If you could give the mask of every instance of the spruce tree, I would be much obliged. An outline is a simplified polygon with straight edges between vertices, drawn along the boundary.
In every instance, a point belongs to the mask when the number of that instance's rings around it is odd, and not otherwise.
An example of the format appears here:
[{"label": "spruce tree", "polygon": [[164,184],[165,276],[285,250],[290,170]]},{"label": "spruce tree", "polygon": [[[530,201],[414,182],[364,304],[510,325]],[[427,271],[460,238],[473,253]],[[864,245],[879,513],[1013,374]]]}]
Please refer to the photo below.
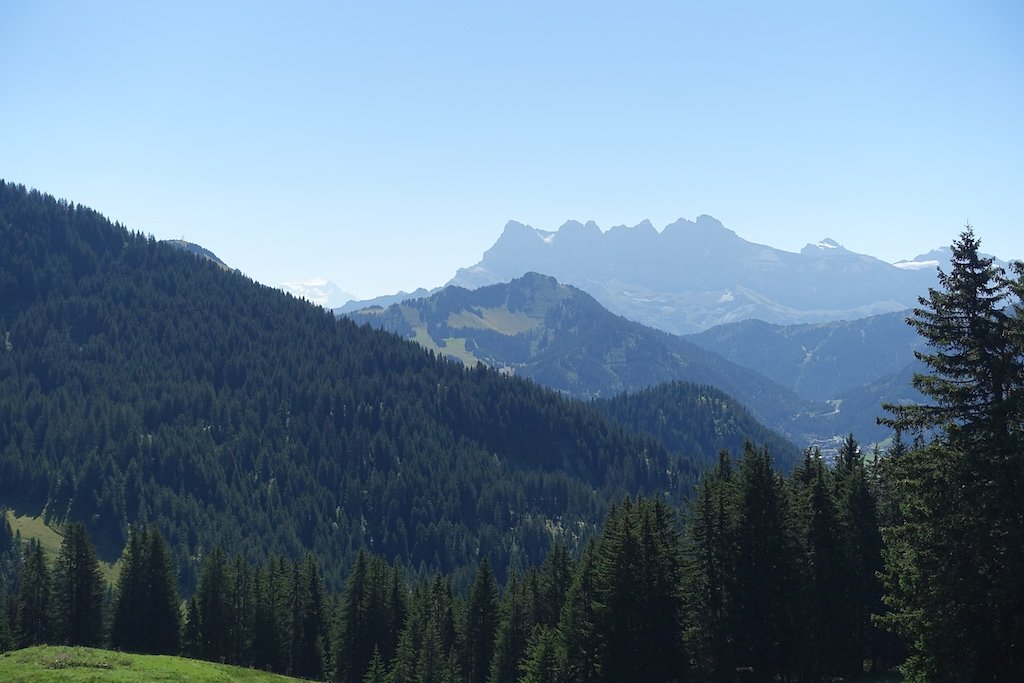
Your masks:
[{"label": "spruce tree", "polygon": [[294,576],[293,603],[291,667],[291,674],[305,678],[318,679],[322,678],[324,670],[323,646],[326,638],[325,622],[323,608],[323,589],[318,566],[313,556],[307,556],[301,564],[296,564]]},{"label": "spruce tree", "polygon": [[485,683],[489,673],[494,650],[494,640],[498,622],[496,581],[488,559],[484,558],[480,562],[476,576],[470,592],[463,632],[464,645],[463,660],[467,683]]},{"label": "spruce tree", "polygon": [[979,253],[979,243],[969,225],[953,245],[951,271],[939,275],[939,289],[931,289],[909,321],[930,346],[918,355],[930,372],[915,375],[913,383],[931,402],[923,405],[885,406],[893,415],[882,422],[933,436],[931,441],[885,463],[886,489],[898,506],[897,523],[885,529],[885,578],[887,611],[881,621],[908,640],[911,652],[903,668],[908,680],[1024,680],[1024,589],[1019,578],[1024,574],[1024,465],[1022,461],[1022,391],[1024,387],[1024,350],[1020,328],[1021,267],[1013,267],[1019,278],[1008,280],[1001,268]]},{"label": "spruce tree", "polygon": [[16,624],[18,647],[24,647],[53,642],[53,614],[54,606],[51,577],[42,547],[37,540],[31,539],[26,546],[24,558],[20,568],[18,582],[20,588],[16,604]]},{"label": "spruce tree", "polygon": [[341,683],[358,683],[362,678],[369,664],[373,651],[370,632],[367,599],[370,589],[370,578],[369,559],[364,550],[360,550],[348,578],[343,596],[336,629],[335,654],[335,680]]},{"label": "spruce tree", "polygon": [[714,469],[704,475],[690,508],[684,548],[685,569],[683,584],[685,609],[687,614],[685,640],[696,670],[714,679],[724,679],[736,671],[736,621],[735,568],[737,560],[736,531],[736,506],[732,466],[729,453],[723,450]]},{"label": "spruce tree", "polygon": [[518,680],[520,663],[525,654],[531,628],[526,582],[513,572],[506,587],[499,609],[499,621],[496,633],[494,650],[489,678],[489,683],[514,683]]},{"label": "spruce tree", "polygon": [[53,570],[54,599],[56,608],[55,638],[59,643],[96,647],[104,640],[104,612],[103,607],[105,586],[96,556],[83,524],[75,523],[69,526],[62,542]]},{"label": "spruce tree", "polygon": [[145,535],[145,555],[144,568],[146,592],[145,597],[145,631],[148,636],[145,652],[156,654],[177,654],[181,648],[181,616],[177,577],[167,542],[157,528],[154,526],[149,528]]},{"label": "spruce tree", "polygon": [[123,555],[114,604],[110,643],[116,648],[133,652],[156,654],[177,654],[181,648],[181,619],[176,579],[169,550],[161,534],[154,527],[144,530],[137,530],[132,533]]},{"label": "spruce tree", "polygon": [[521,672],[520,683],[559,683],[562,679],[562,658],[559,652],[559,638],[556,630],[539,624],[533,631],[527,649],[526,655],[520,667]]},{"label": "spruce tree", "polygon": [[770,454],[747,443],[739,467],[736,483],[737,509],[735,583],[737,650],[737,666],[750,668],[759,680],[770,680],[772,676],[788,676],[793,668],[797,645],[795,617],[791,590],[798,578],[796,549],[789,517],[788,495],[780,476],[773,469]]},{"label": "spruce tree", "polygon": [[203,561],[195,599],[197,611],[195,617],[200,637],[200,646],[199,650],[201,658],[212,661],[226,660],[230,652],[231,614],[230,596],[231,588],[231,577],[225,554],[216,546]]},{"label": "spruce tree", "polygon": [[592,538],[584,550],[576,566],[572,582],[564,602],[558,626],[559,653],[564,659],[564,674],[569,683],[592,683],[599,680],[600,646],[597,627],[596,600],[596,572],[597,550],[596,542]]}]

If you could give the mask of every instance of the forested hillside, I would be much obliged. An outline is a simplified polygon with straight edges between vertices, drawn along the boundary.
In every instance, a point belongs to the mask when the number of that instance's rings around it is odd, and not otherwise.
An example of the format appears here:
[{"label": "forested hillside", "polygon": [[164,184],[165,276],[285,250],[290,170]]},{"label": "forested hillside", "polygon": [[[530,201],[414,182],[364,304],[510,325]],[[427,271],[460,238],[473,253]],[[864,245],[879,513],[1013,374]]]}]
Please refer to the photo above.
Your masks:
[{"label": "forested hillside", "polygon": [[615,419],[632,430],[651,434],[672,452],[685,454],[698,459],[704,467],[711,467],[717,460],[719,451],[741,452],[747,441],[765,445],[773,455],[776,466],[787,472],[800,461],[800,451],[793,443],[759,423],[743,406],[726,394],[713,387],[693,385],[681,382],[668,382],[631,394],[621,394],[613,398],[595,400],[592,404],[603,413]]},{"label": "forested hillside", "polygon": [[83,520],[104,556],[117,556],[132,524],[156,523],[168,538],[186,588],[194,584],[198,559],[215,545],[257,561],[276,553],[297,558],[309,550],[325,560],[325,580],[336,586],[360,547],[417,568],[465,577],[487,556],[499,572],[538,561],[556,539],[576,549],[601,519],[609,503],[628,493],[657,492],[678,501],[697,476],[692,466],[669,455],[653,438],[634,436],[593,409],[522,380],[508,378],[481,367],[469,370],[389,334],[361,327],[183,251],[113,224],[92,210],[10,184],[0,182],[0,502],[53,521]]}]

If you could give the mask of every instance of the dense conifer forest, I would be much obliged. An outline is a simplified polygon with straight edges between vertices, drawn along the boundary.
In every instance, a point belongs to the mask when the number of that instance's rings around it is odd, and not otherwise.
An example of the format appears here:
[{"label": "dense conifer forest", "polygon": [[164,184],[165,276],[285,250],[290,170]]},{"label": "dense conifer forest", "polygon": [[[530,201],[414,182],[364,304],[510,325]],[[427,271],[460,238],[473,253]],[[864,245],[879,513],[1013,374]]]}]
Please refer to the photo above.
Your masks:
[{"label": "dense conifer forest", "polygon": [[130,526],[155,524],[167,535],[187,590],[194,588],[199,559],[216,545],[256,562],[275,554],[296,558],[308,552],[330,559],[325,578],[336,587],[361,547],[425,572],[453,572],[467,583],[480,557],[489,557],[503,580],[506,569],[536,564],[556,539],[578,550],[613,501],[628,493],[657,491],[678,503],[698,476],[689,460],[672,456],[653,438],[633,435],[591,408],[534,385],[481,368],[465,369],[390,335],[362,327],[182,251],[113,224],[94,211],[7,183],[0,188],[0,499],[55,522],[83,521],[103,554],[114,558],[127,541]]},{"label": "dense conifer forest", "polygon": [[[340,593],[325,591],[318,563],[311,555],[293,562],[276,556],[256,565],[215,548],[203,558],[197,588],[181,613],[166,543],[154,528],[134,533],[126,549],[118,586],[106,604],[91,545],[81,525],[74,524],[51,571],[37,543],[24,544],[6,529],[2,539],[5,557],[22,557],[0,629],[6,647],[44,643],[103,644],[134,652],[183,654],[305,677],[357,683],[364,681],[438,681],[499,682],[724,680],[749,669],[757,680],[818,680],[892,666],[899,656],[898,643],[873,629],[870,615],[881,612],[881,546],[875,476],[851,436],[833,470],[811,451],[790,478],[777,474],[766,450],[747,445],[736,462],[723,450],[717,466],[704,477],[692,504],[684,511],[656,498],[624,499],[611,507],[600,530],[576,560],[563,544],[555,544],[542,560],[499,581],[488,559],[481,560],[467,590],[457,590],[449,573],[414,581],[400,564],[360,551]],[[84,559],[70,564],[63,558],[73,553]]]},{"label": "dense conifer forest", "polygon": [[[0,523],[0,649],[55,643],[109,646],[135,652],[171,653],[341,682],[823,681],[900,668],[909,681],[1024,681],[1024,406],[1024,265],[1005,272],[983,257],[970,227],[953,244],[953,264],[909,320],[929,345],[917,355],[929,369],[913,381],[930,403],[886,406],[894,440],[886,452],[862,448],[850,434],[833,464],[809,448],[788,474],[774,467],[770,448],[748,442],[722,450],[702,475],[685,455],[693,437],[661,425],[674,411],[649,412],[680,387],[658,388],[639,401],[582,404],[480,367],[466,370],[389,335],[355,325],[179,250],[112,224],[91,210],[0,182],[0,506],[39,514],[64,532],[60,550],[48,558],[41,544]],[[122,558],[115,587],[104,584],[97,557]],[[705,416],[683,416],[700,430]]]}]

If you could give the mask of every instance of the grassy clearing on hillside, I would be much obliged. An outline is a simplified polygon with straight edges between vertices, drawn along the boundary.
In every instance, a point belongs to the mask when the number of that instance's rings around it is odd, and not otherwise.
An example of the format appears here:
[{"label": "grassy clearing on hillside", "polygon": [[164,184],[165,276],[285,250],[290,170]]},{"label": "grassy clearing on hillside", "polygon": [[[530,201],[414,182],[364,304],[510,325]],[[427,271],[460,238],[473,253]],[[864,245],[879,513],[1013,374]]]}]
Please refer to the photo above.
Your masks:
[{"label": "grassy clearing on hillside", "polygon": [[41,646],[0,654],[0,680],[15,683],[62,681],[132,682],[143,681],[222,683],[244,682],[249,683],[293,682],[299,680],[249,669],[169,656],[137,655],[97,649],[74,647]]},{"label": "grassy clearing on hillside", "polygon": [[[59,552],[60,547],[63,541],[63,535],[58,531],[47,525],[41,516],[17,515],[12,511],[7,510],[7,518],[13,531],[20,532],[22,539],[27,540],[31,538],[38,539],[49,562],[53,562]],[[108,563],[101,560],[99,564],[103,579],[112,585],[116,584],[120,566],[120,560],[113,564]]]},{"label": "grassy clearing on hillside", "polygon": [[535,329],[543,322],[543,318],[534,318],[524,312],[513,312],[503,308],[488,308],[475,311],[464,310],[457,313],[451,313],[448,318],[448,326],[453,329],[463,328],[484,329],[492,330],[508,336],[513,336],[517,334]]}]

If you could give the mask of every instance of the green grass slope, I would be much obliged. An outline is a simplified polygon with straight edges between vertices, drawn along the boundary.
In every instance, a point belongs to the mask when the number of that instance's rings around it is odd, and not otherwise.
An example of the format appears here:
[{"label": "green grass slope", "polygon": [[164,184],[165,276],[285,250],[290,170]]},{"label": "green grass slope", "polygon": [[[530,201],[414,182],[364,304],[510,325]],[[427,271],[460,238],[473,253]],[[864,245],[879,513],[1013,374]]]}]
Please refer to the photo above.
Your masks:
[{"label": "green grass slope", "polygon": [[130,654],[89,648],[56,646],[38,646],[0,654],[0,680],[11,683],[49,682],[53,681],[82,682],[91,681],[124,683],[157,681],[170,683],[177,682],[218,683],[283,683],[297,679],[249,669],[178,657]]}]

